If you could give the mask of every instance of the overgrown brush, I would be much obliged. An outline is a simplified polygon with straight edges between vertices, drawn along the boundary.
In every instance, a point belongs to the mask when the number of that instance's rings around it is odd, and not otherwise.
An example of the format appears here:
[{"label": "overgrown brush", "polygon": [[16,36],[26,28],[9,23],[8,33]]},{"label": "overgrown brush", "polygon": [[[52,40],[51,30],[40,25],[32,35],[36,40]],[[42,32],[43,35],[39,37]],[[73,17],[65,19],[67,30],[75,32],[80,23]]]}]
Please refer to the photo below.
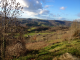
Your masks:
[{"label": "overgrown brush", "polygon": [[76,20],[74,21],[73,22],[71,26],[70,31],[69,33],[71,34],[71,37],[80,39],[80,22]]},{"label": "overgrown brush", "polygon": [[69,41],[75,39],[80,39],[80,22],[76,20],[74,21],[72,22],[74,23],[72,23],[68,33],[64,34],[63,34],[62,38],[64,39],[62,40],[68,40]]}]

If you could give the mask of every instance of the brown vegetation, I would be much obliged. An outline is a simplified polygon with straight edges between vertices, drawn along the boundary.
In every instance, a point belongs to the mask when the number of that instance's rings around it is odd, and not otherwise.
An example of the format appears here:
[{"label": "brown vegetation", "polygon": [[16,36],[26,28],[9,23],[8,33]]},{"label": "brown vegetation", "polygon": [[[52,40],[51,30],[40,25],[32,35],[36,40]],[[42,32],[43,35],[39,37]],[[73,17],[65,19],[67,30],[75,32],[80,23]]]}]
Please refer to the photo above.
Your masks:
[{"label": "brown vegetation", "polygon": [[50,45],[49,44],[45,42],[36,42],[34,43],[30,43],[26,44],[26,49],[31,50],[39,50],[45,47],[46,46]]},{"label": "brown vegetation", "polygon": [[10,46],[10,45],[6,47],[6,57],[18,57],[24,55],[25,51],[26,51],[25,47],[21,42],[17,42],[16,44]]}]

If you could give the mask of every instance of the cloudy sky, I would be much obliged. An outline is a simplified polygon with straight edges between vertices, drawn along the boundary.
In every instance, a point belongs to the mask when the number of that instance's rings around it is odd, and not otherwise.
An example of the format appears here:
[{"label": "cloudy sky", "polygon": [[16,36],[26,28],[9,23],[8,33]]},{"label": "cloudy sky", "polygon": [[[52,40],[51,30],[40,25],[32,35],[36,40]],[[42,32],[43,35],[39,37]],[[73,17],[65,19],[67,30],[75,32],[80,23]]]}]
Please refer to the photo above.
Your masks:
[{"label": "cloudy sky", "polygon": [[46,19],[50,19],[55,20],[53,19],[58,20],[71,20],[71,21],[76,19],[80,19],[80,0],[16,0],[19,1],[24,8],[24,11],[23,9],[24,13],[22,14],[22,18],[35,18]]}]

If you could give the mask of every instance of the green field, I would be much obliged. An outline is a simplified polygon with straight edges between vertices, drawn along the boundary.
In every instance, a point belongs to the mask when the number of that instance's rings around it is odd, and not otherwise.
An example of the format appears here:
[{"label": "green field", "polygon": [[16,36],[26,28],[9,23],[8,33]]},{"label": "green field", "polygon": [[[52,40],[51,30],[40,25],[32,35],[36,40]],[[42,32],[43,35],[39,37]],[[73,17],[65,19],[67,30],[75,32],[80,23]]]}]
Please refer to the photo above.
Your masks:
[{"label": "green field", "polygon": [[42,35],[54,33],[55,32],[50,32],[52,33],[30,33],[24,34],[24,38],[25,37],[28,35],[32,36],[35,35],[39,34]]},{"label": "green field", "polygon": [[33,28],[29,28],[28,31],[30,31],[36,29],[36,27],[31,27]]}]

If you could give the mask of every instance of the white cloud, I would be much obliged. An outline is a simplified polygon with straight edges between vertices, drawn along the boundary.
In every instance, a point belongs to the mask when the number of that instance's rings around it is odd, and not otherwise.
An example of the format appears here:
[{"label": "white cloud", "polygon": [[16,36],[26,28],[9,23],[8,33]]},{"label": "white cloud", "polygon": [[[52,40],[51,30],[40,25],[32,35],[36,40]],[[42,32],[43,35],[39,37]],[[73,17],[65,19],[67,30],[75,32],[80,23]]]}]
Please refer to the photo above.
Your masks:
[{"label": "white cloud", "polygon": [[50,5],[45,5],[45,8],[49,8]]},{"label": "white cloud", "polygon": [[80,22],[80,18],[78,18],[73,21],[77,21]]},{"label": "white cloud", "polygon": [[57,17],[57,16],[51,13],[50,14],[49,16],[53,17]]},{"label": "white cloud", "polygon": [[67,8],[65,7],[60,7],[61,10],[65,10]]},{"label": "white cloud", "polygon": [[48,8],[54,6],[52,5],[45,5],[44,8]]},{"label": "white cloud", "polygon": [[80,17],[80,13],[78,13],[77,16]]},{"label": "white cloud", "polygon": [[21,6],[23,6],[26,11],[36,12],[38,9],[43,9],[42,3],[40,2],[45,2],[45,0],[44,1],[42,0],[17,0],[15,1],[20,2]]},{"label": "white cloud", "polygon": [[33,12],[35,12],[40,9],[44,9],[43,8],[42,2],[45,2],[45,0],[24,0],[29,7],[25,7],[24,6],[25,10]]},{"label": "white cloud", "polygon": [[80,18],[76,18],[78,19],[74,19],[76,20],[80,20]]},{"label": "white cloud", "polygon": [[48,15],[49,13],[49,11],[47,10],[41,10],[43,9],[39,10],[35,12],[25,11],[26,14],[30,16],[37,16],[44,15]]},{"label": "white cloud", "polygon": [[38,15],[38,13],[37,13],[26,11],[27,15],[32,16]]},{"label": "white cloud", "polygon": [[50,11],[45,9],[46,6],[46,8],[50,7],[49,6],[48,4],[47,6],[46,4],[44,8],[44,5],[43,5],[41,4],[46,2],[46,0],[16,0],[19,1],[24,8],[24,11],[27,15],[35,17],[37,16],[37,17],[41,16],[42,18],[42,15],[47,15],[51,12]]},{"label": "white cloud", "polygon": [[37,4],[39,4],[39,1],[36,1]]},{"label": "white cloud", "polygon": [[60,17],[57,18],[60,20],[66,20],[66,18]]},{"label": "white cloud", "polygon": [[28,7],[28,6],[25,2],[24,0],[16,0],[16,2],[19,2],[22,7]]},{"label": "white cloud", "polygon": [[57,14],[57,17],[60,17],[60,14]]},{"label": "white cloud", "polygon": [[56,15],[53,15],[53,17],[56,17]]},{"label": "white cloud", "polygon": [[49,11],[47,10],[41,10],[39,14],[44,15],[48,15],[49,13]]}]

